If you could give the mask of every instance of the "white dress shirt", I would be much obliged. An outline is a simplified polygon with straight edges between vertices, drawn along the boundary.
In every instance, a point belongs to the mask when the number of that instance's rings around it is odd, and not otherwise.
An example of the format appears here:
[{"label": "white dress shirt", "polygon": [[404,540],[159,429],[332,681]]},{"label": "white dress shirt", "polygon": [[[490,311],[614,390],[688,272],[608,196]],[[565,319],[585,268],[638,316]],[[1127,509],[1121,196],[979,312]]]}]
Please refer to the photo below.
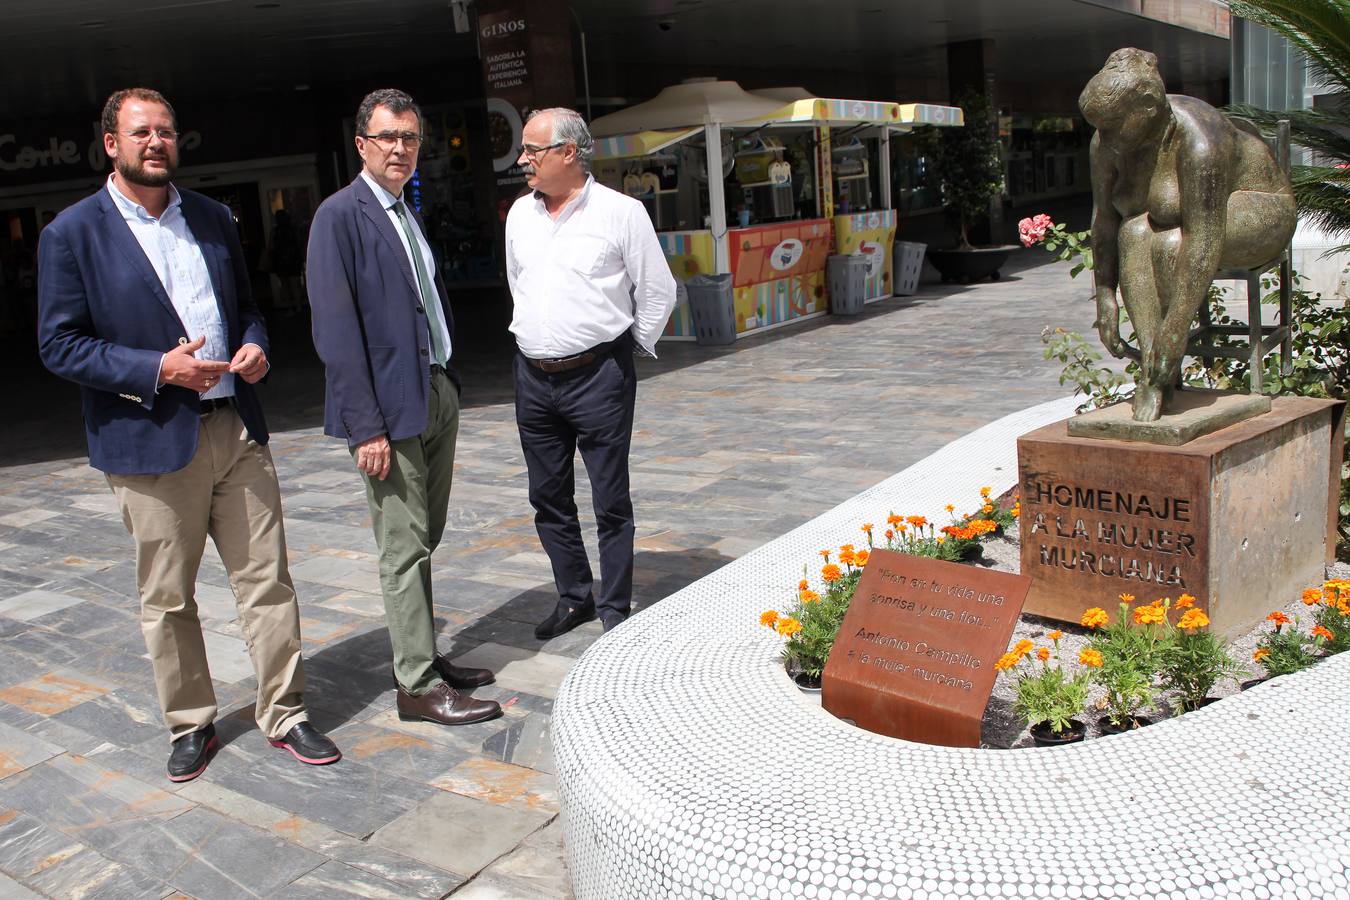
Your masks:
[{"label": "white dress shirt", "polygon": [[642,202],[595,182],[589,175],[581,193],[564,207],[556,219],[548,214],[543,198],[532,193],[515,200],[506,221],[506,269],[514,306],[511,330],[523,355],[539,360],[571,356],[615,339],[631,328],[638,345],[651,355],[676,302],[676,283]]},{"label": "white dress shirt", "polygon": [[[155,271],[183,325],[190,341],[205,335],[204,346],[194,355],[197,359],[229,362],[231,358],[225,326],[203,254],[182,213],[180,194],[171,183],[168,188],[169,204],[159,218],[152,217],[144,207],[121,192],[110,175],[107,188],[115,204]],[[233,373],[224,372],[215,386],[200,395],[204,399],[233,396],[235,389]]]},{"label": "white dress shirt", "polygon": [[[363,168],[360,174],[384,209],[401,243],[414,276],[414,283],[417,283],[416,268],[405,232],[394,210],[394,205],[402,199],[393,195],[384,188]],[[409,213],[409,219],[413,226],[428,278],[434,292],[435,286],[436,265],[431,249],[415,219]],[[434,322],[439,328],[441,336],[441,346],[445,347],[447,360],[453,355],[448,329],[442,316],[432,317],[428,316],[429,325]],[[427,306],[433,303],[439,303],[439,297],[423,298],[423,303]]]}]

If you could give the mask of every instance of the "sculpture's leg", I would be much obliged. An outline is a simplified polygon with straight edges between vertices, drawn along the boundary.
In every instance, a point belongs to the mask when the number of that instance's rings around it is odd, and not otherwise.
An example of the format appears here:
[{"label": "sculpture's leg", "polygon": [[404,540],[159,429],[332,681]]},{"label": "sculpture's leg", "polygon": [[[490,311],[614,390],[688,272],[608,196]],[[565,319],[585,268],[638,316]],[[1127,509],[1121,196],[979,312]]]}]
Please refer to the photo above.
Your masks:
[{"label": "sculpture's leg", "polygon": [[1159,359],[1158,337],[1163,316],[1154,270],[1154,245],[1163,236],[1155,233],[1146,215],[1139,215],[1123,222],[1119,232],[1119,279],[1122,299],[1133,328],[1141,356],[1132,407],[1133,418],[1137,421],[1155,421],[1161,414],[1169,383],[1158,379]]},{"label": "sculpture's leg", "polygon": [[1175,386],[1179,382],[1181,369],[1193,324],[1205,299],[1210,282],[1209,278],[1195,279],[1178,270],[1183,237],[1180,227],[1155,233],[1152,248],[1152,258],[1155,282],[1160,284],[1168,278],[1170,289],[1164,293],[1170,298],[1161,307],[1162,318],[1154,338],[1154,360],[1149,374],[1150,382],[1157,387],[1159,396],[1158,411],[1159,416],[1170,399]]}]

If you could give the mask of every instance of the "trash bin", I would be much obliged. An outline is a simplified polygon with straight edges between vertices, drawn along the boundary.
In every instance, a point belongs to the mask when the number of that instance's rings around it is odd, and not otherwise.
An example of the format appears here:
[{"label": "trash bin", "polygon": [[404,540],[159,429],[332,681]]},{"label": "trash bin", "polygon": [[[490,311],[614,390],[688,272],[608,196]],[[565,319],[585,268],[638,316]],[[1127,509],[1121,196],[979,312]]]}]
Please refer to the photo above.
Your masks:
[{"label": "trash bin", "polygon": [[696,342],[701,345],[726,345],[734,343],[736,336],[736,324],[732,283],[732,276],[728,274],[696,275],[685,281]]},{"label": "trash bin", "polygon": [[863,310],[866,293],[866,259],[860,254],[855,255],[830,255],[827,261],[827,281],[830,311],[837,315],[857,315]]},{"label": "trash bin", "polygon": [[926,244],[922,243],[899,241],[894,242],[893,253],[894,293],[898,296],[910,296],[917,293],[920,276],[926,252]]}]

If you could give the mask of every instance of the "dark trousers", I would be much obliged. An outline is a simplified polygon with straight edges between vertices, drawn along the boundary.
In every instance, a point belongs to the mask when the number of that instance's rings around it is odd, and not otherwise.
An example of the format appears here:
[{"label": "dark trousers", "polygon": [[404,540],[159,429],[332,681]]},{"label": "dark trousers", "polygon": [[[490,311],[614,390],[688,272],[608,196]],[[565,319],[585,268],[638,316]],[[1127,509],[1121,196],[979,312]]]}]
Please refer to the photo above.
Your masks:
[{"label": "dark trousers", "polygon": [[[517,424],[528,470],[529,496],[540,541],[551,562],[560,604],[574,609],[594,603],[600,620],[610,626],[626,618],[631,608],[634,526],[628,467],[636,388],[636,381],[630,340],[625,335],[593,363],[564,373],[548,374],[533,366],[517,353],[514,366]],[[580,530],[575,499],[574,453],[579,449],[592,487],[592,501],[597,524],[602,590],[598,600],[593,599],[593,577]]]}]

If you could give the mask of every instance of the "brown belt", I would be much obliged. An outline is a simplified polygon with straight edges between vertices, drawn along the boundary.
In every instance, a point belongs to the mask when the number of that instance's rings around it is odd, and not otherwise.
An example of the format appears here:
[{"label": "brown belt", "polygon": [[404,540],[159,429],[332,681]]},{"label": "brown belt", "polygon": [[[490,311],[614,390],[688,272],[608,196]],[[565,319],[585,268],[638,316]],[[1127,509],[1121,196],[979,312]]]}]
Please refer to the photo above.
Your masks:
[{"label": "brown belt", "polygon": [[587,351],[580,354],[562,358],[552,359],[537,359],[525,357],[526,361],[531,365],[547,373],[552,374],[567,372],[589,364],[599,358],[600,354],[594,351]]}]

